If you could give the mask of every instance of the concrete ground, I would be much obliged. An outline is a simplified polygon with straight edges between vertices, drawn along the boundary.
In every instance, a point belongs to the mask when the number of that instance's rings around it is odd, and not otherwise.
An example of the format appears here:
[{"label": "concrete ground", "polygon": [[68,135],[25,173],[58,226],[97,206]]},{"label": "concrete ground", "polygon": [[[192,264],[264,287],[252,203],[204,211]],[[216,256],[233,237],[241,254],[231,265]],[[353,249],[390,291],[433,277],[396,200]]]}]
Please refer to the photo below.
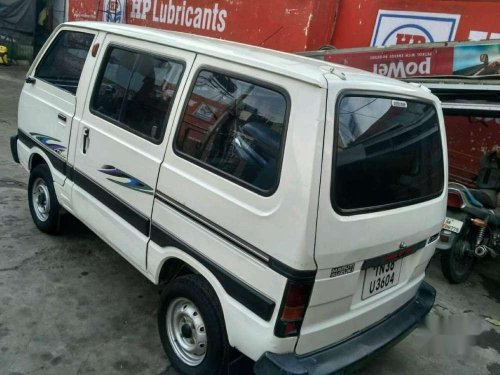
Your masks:
[{"label": "concrete ground", "polygon": [[[17,104],[26,68],[0,66],[0,374],[174,374],[162,349],[156,327],[156,312],[159,290],[123,259],[78,221],[69,217],[63,222],[63,233],[58,236],[49,236],[41,233],[35,228],[28,210],[26,186],[28,175],[21,167],[12,161],[9,148],[9,136],[16,133]],[[486,321],[486,317],[500,320],[500,263],[484,262],[480,264],[468,282],[458,286],[448,284],[441,275],[438,259],[434,259],[429,267],[427,281],[437,289],[437,300],[426,324],[416,330],[407,338],[392,349],[367,363],[360,374],[500,374],[500,328]]]}]

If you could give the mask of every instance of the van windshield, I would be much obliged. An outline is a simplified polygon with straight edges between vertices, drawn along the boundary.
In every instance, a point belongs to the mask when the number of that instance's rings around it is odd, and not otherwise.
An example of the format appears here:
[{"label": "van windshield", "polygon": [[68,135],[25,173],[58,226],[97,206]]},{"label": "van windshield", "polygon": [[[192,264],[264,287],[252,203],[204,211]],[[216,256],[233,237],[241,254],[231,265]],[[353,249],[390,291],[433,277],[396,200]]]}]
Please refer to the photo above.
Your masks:
[{"label": "van windshield", "polygon": [[346,95],[342,97],[337,108],[336,147],[334,154],[331,194],[331,200],[334,208],[344,214],[376,211],[415,203],[438,196],[443,191],[444,179],[443,154],[437,113],[433,104],[404,99],[387,97]]}]

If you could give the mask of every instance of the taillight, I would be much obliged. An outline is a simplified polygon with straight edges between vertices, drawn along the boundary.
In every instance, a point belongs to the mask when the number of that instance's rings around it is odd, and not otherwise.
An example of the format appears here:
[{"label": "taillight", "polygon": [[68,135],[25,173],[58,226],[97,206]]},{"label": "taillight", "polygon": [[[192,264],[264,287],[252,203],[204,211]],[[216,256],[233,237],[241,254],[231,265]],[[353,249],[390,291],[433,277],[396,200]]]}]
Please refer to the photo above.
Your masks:
[{"label": "taillight", "polygon": [[445,242],[445,243],[449,242],[449,238],[450,240],[449,236],[442,234],[440,236],[440,240],[441,242]]},{"label": "taillight", "polygon": [[289,281],[286,288],[280,312],[275,328],[275,335],[278,337],[283,337],[296,336],[299,334],[301,325],[304,318],[311,294],[313,285],[312,283],[302,283]]},{"label": "taillight", "polygon": [[461,196],[460,193],[452,191],[448,191],[448,196],[447,205],[448,207],[457,208],[461,208],[463,205],[463,201]]}]

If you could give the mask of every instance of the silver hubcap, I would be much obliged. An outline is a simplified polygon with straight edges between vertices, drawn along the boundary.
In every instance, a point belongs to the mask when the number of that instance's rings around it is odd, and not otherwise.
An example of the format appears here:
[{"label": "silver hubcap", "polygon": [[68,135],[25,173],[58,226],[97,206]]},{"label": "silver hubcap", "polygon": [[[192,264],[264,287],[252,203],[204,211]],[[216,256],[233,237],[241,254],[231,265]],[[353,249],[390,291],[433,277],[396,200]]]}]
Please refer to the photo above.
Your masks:
[{"label": "silver hubcap", "polygon": [[206,356],[207,340],[205,325],[199,310],[193,302],[185,298],[177,298],[168,305],[166,320],[167,331],[170,344],[177,355],[187,366],[196,366],[200,364]]},{"label": "silver hubcap", "polygon": [[50,197],[49,190],[45,182],[42,178],[37,178],[33,184],[32,195],[32,201],[35,212],[38,219],[43,222],[47,220],[49,216],[50,210]]}]

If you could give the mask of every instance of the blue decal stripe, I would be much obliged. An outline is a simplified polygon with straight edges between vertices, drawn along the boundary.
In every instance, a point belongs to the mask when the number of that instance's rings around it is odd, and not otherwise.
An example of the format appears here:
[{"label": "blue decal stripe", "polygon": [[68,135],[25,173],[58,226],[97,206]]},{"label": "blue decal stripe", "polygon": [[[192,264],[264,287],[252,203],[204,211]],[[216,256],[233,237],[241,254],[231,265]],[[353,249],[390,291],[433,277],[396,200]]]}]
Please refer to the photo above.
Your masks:
[{"label": "blue decal stripe", "polygon": [[153,189],[149,186],[136,178],[111,165],[103,165],[99,170],[100,172],[114,177],[127,179],[129,181],[122,181],[116,180],[112,178],[106,178],[110,181],[122,186],[138,191],[149,194],[153,194]]}]

